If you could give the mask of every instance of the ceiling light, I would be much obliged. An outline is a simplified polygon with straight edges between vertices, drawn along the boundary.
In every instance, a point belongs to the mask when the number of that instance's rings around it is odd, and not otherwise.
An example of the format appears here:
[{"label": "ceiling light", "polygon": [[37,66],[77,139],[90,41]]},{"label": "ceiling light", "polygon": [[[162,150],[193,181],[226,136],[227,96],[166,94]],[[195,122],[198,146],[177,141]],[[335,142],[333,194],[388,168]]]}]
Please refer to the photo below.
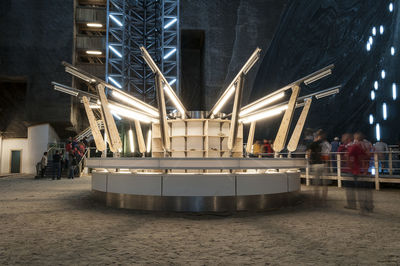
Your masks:
[{"label": "ceiling light", "polygon": [[150,153],[151,149],[151,141],[152,133],[151,129],[149,129],[147,139],[147,153]]},{"label": "ceiling light", "polygon": [[123,24],[114,16],[110,14],[109,17],[120,26],[123,26]]},{"label": "ceiling light", "polygon": [[228,100],[233,94],[235,91],[235,85],[231,86],[227,93],[223,97],[215,108],[214,107],[213,113],[214,115],[218,113],[222,108]]},{"label": "ceiling light", "polygon": [[103,53],[101,51],[95,50],[87,50],[86,53],[92,55],[100,55]]},{"label": "ceiling light", "polygon": [[158,120],[152,118],[136,111],[134,110],[118,106],[118,105],[113,104],[109,104],[109,107],[111,111],[115,112],[119,116],[134,120],[138,120],[145,123],[156,122],[158,122]]},{"label": "ceiling light", "polygon": [[79,93],[70,89],[63,87],[59,85],[54,85],[54,90],[55,90],[71,95],[76,97]]},{"label": "ceiling light", "polygon": [[175,53],[177,49],[175,48],[174,47],[171,51],[166,54],[166,55],[162,58],[167,59]]},{"label": "ceiling light", "polygon": [[303,82],[305,83],[303,84],[308,85],[321,79],[332,74],[332,70],[330,69],[328,69],[324,71],[315,75],[308,79]]},{"label": "ceiling light", "polygon": [[103,27],[103,25],[99,23],[87,23],[87,26],[90,27],[99,28]]},{"label": "ceiling light", "polygon": [[110,44],[109,47],[118,57],[122,57],[122,54],[112,46]]},{"label": "ceiling light", "polygon": [[241,111],[239,116],[241,117],[246,115],[247,114],[259,109],[263,107],[284,97],[286,93],[282,92],[269,98],[266,98],[265,100],[247,108]]},{"label": "ceiling light", "polygon": [[130,149],[131,153],[134,153],[134,148],[135,150],[134,144],[133,133],[132,129],[129,129],[128,133],[129,139]]},{"label": "ceiling light", "polygon": [[111,77],[108,77],[109,80],[115,85],[119,88],[121,89],[122,87],[116,80]]},{"label": "ceiling light", "polygon": [[271,117],[277,115],[281,113],[288,108],[288,105],[284,105],[276,108],[263,111],[253,115],[248,116],[239,120],[239,122],[242,122],[246,124],[252,122],[260,120]]},{"label": "ceiling light", "polygon": [[172,19],[169,23],[167,23],[164,27],[164,29],[166,29],[172,26],[177,20],[177,18]]},{"label": "ceiling light", "polygon": [[112,96],[132,106],[142,110],[150,115],[155,117],[159,117],[159,113],[138,101],[137,101],[133,98],[128,97],[117,91],[113,91],[112,94]]}]

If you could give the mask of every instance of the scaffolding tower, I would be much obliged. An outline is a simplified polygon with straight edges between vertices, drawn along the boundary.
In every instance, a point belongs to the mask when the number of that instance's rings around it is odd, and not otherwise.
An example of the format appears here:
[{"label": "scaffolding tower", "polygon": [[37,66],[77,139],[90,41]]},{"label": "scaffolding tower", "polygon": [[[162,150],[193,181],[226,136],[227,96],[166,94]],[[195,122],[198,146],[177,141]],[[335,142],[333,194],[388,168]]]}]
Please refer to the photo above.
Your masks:
[{"label": "scaffolding tower", "polygon": [[158,65],[178,95],[179,95],[179,56],[180,52],[179,41],[179,0],[107,0],[107,7],[106,72],[106,81],[130,93],[144,101],[150,104],[156,104],[156,97],[153,73],[146,64],[141,55],[140,46],[144,46]]}]

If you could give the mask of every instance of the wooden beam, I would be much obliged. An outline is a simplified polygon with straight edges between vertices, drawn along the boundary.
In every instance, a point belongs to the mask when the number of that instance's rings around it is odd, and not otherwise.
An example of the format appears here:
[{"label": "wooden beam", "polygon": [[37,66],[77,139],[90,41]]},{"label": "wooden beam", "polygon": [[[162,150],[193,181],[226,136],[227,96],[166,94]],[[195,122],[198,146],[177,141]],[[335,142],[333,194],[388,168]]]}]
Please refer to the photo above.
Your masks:
[{"label": "wooden beam", "polygon": [[107,100],[104,89],[106,87],[102,84],[98,84],[97,87],[101,103],[101,110],[102,110],[104,126],[106,130],[109,139],[110,149],[113,152],[120,152],[122,149],[122,142],[120,138],[119,133],[116,126],[115,121],[109,109]]},{"label": "wooden beam", "polygon": [[155,84],[157,95],[158,108],[159,112],[160,122],[160,129],[162,141],[162,144],[165,151],[169,152],[170,150],[170,139],[169,135],[167,118],[166,107],[165,99],[164,95],[163,84],[161,76],[156,71],[155,78]]},{"label": "wooden beam", "polygon": [[296,105],[296,103],[300,90],[300,89],[299,85],[296,85],[292,88],[292,92],[291,97],[289,101],[287,110],[286,110],[279,129],[274,142],[274,148],[275,154],[279,153],[280,152],[284,149],[286,142],[291,123],[295,109]]},{"label": "wooden beam", "polygon": [[82,99],[85,109],[89,122],[92,133],[95,143],[97,150],[102,151],[106,150],[104,140],[102,136],[96,120],[92,110],[89,105],[89,101],[87,97],[83,95]]},{"label": "wooden beam", "polygon": [[256,125],[256,121],[252,121],[250,126],[248,138],[247,142],[246,151],[247,153],[251,153],[251,149],[254,141],[255,129]]},{"label": "wooden beam", "polygon": [[304,106],[301,114],[298,120],[295,128],[287,147],[288,151],[293,152],[297,149],[300,138],[303,130],[308,113],[311,105],[312,99],[313,98],[310,98],[305,101],[305,106]]},{"label": "wooden beam", "polygon": [[146,148],[144,139],[140,123],[138,120],[134,120],[134,121],[136,132],[138,143],[140,153],[142,153],[142,154],[146,152]]},{"label": "wooden beam", "polygon": [[228,138],[228,148],[231,152],[232,151],[236,141],[238,125],[238,118],[241,106],[242,98],[242,93],[244,84],[245,76],[244,74],[241,74],[238,79],[236,85],[235,95],[233,109],[230,126],[230,130]]}]

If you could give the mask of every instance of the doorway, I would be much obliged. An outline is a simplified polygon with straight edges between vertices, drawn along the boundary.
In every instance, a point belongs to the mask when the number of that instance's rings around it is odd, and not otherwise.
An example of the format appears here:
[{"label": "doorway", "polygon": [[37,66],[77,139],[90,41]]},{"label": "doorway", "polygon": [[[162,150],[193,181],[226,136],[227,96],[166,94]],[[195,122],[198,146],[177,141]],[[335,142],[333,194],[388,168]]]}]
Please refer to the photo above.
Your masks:
[{"label": "doorway", "polygon": [[20,173],[21,171],[21,150],[12,150],[11,153],[11,173]]}]

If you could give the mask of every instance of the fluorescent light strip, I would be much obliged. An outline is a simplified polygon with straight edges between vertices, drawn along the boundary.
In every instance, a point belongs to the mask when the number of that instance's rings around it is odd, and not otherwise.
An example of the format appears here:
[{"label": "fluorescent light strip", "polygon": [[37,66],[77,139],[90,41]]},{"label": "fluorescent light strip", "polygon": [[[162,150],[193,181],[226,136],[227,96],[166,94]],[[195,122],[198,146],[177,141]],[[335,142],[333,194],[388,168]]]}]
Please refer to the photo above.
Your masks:
[{"label": "fluorescent light strip", "polygon": [[171,87],[174,83],[175,83],[177,79],[175,79],[171,80],[170,82],[168,82]]},{"label": "fluorescent light strip", "polygon": [[240,117],[245,116],[245,115],[261,108],[284,97],[286,93],[282,92],[278,94],[266,99],[265,100],[254,105],[240,112]]},{"label": "fluorescent light strip", "polygon": [[370,114],[369,117],[369,122],[371,126],[374,122],[374,118],[372,114]]},{"label": "fluorescent light strip", "polygon": [[122,54],[112,46],[110,44],[109,47],[117,56],[122,57]]},{"label": "fluorescent light strip", "polygon": [[133,106],[146,112],[150,115],[155,117],[159,117],[159,113],[155,111],[141,103],[124,95],[123,94],[116,91],[112,91],[112,96],[128,104]]},{"label": "fluorescent light strip", "polygon": [[397,86],[394,82],[392,85],[392,94],[393,100],[396,100],[397,98]]},{"label": "fluorescent light strip", "polygon": [[55,90],[71,95],[76,97],[79,93],[75,91],[69,90],[71,89],[64,88],[60,86],[56,85],[54,85],[54,90]]},{"label": "fluorescent light strip", "polygon": [[147,148],[146,146],[147,150],[146,148],[147,153],[150,153],[151,149],[151,135],[152,133],[151,128],[148,132],[147,145],[146,144]]},{"label": "fluorescent light strip", "polygon": [[135,148],[134,145],[133,133],[132,129],[129,129],[128,133],[129,139],[130,149],[131,153],[134,153]]},{"label": "fluorescent light strip", "polygon": [[103,25],[99,23],[87,23],[87,26],[90,27],[99,28],[103,27]]},{"label": "fluorescent light strip", "polygon": [[95,50],[88,50],[87,49],[86,54],[96,55],[100,55],[103,53],[101,51]]},{"label": "fluorescent light strip", "polygon": [[220,111],[225,104],[233,94],[235,91],[235,85],[233,85],[233,87],[232,85],[226,94],[221,100],[214,110],[213,113],[215,115]]},{"label": "fluorescent light strip", "polygon": [[113,111],[111,111],[112,115],[119,120],[122,120],[122,118],[117,114]]},{"label": "fluorescent light strip", "polygon": [[134,120],[138,120],[145,123],[156,122],[158,122],[158,120],[152,118],[134,111],[134,110],[129,109],[118,106],[113,104],[109,104],[109,106],[110,110],[114,112],[120,116],[123,117]]},{"label": "fluorescent light strip", "polygon": [[372,90],[370,94],[371,100],[375,100],[375,96],[376,96],[374,91]]},{"label": "fluorescent light strip", "polygon": [[288,105],[284,105],[284,106],[279,107],[269,110],[256,114],[249,116],[239,120],[239,122],[242,122],[246,124],[252,122],[260,120],[271,117],[277,115],[278,115],[288,108]]},{"label": "fluorescent light strip", "polygon": [[92,109],[100,109],[100,105],[95,104],[91,104],[88,106]]},{"label": "fluorescent light strip", "polygon": [[108,77],[109,80],[115,85],[119,88],[121,89],[122,87],[118,82],[111,77]]},{"label": "fluorescent light strip", "polygon": [[378,122],[376,125],[376,137],[377,141],[380,141],[381,137],[380,126]]},{"label": "fluorescent light strip", "polygon": [[81,79],[87,82],[92,83],[96,82],[96,80],[89,77],[69,67],[65,67],[65,71],[68,73],[72,74],[72,75]]},{"label": "fluorescent light strip", "polygon": [[182,116],[185,116],[185,112],[183,108],[179,103],[177,99],[171,91],[169,87],[168,86],[164,86],[164,90],[167,94],[170,100],[172,100],[172,101],[174,105],[178,109]]},{"label": "fluorescent light strip", "polygon": [[321,79],[332,74],[332,70],[330,69],[327,70],[316,75],[304,81],[304,84],[307,85],[308,85]]},{"label": "fluorescent light strip", "polygon": [[383,119],[386,120],[387,120],[387,114],[388,116],[387,108],[387,104],[385,103],[383,103],[382,107],[383,115]]},{"label": "fluorescent light strip", "polygon": [[169,23],[167,23],[164,27],[164,29],[166,29],[172,26],[177,20],[177,18],[172,19]]},{"label": "fluorescent light strip", "polygon": [[120,26],[123,26],[123,24],[114,16],[110,14],[109,17]]},{"label": "fluorescent light strip", "polygon": [[164,59],[167,59],[175,53],[177,49],[175,48],[173,49],[164,56]]}]

